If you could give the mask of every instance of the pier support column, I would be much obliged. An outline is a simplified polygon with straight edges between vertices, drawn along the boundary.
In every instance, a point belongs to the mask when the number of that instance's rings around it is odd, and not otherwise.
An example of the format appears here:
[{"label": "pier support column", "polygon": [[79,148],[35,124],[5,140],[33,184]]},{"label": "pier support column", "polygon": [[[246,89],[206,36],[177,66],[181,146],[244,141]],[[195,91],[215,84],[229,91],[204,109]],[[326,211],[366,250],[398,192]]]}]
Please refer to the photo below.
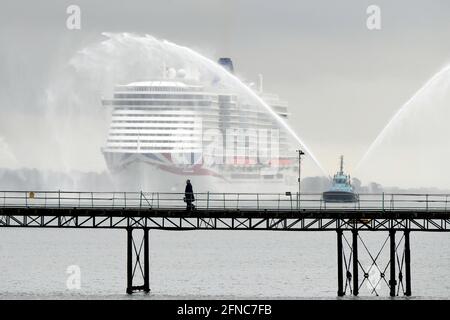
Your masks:
[{"label": "pier support column", "polygon": [[337,230],[337,254],[338,274],[338,291],[337,293],[339,297],[344,296],[345,294],[343,290],[343,250],[342,243],[343,231],[341,230]]},{"label": "pier support column", "polygon": [[[150,293],[150,288],[149,255],[149,228],[142,228],[143,234],[142,238],[139,237],[140,241],[136,243],[136,236],[133,238],[133,232],[136,229],[128,226],[127,231],[127,286],[126,293],[131,294],[136,291],[143,291],[146,293]],[[143,280],[143,284],[139,285],[134,284],[134,282]]]},{"label": "pier support column", "polygon": [[396,277],[395,268],[396,262],[395,257],[396,251],[395,234],[396,230],[391,230],[389,231],[390,241],[390,279],[389,283],[390,289],[390,296],[393,297],[396,295],[395,288],[396,290]]},{"label": "pier support column", "polygon": [[126,293],[128,294],[132,294],[133,292],[133,240],[132,233],[133,229],[131,228],[127,228],[127,286]]},{"label": "pier support column", "polygon": [[146,228],[142,231],[144,231],[144,290],[145,294],[150,292],[149,279],[149,228]]},{"label": "pier support column", "polygon": [[410,255],[410,230],[405,230],[404,232],[405,256],[405,276],[406,286],[405,295],[407,296],[411,296],[411,269],[410,262],[411,264]]},{"label": "pier support column", "polygon": [[353,295],[356,296],[359,294],[359,289],[358,268],[358,232],[355,228],[352,231],[352,239],[353,239],[352,243],[353,263]]}]

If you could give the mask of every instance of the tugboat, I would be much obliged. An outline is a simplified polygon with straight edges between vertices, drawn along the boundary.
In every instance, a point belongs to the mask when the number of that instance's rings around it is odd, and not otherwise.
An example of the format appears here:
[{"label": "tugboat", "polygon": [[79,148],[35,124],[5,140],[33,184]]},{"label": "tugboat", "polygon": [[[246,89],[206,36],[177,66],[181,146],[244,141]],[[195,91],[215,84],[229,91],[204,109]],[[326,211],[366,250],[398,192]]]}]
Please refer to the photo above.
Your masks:
[{"label": "tugboat", "polygon": [[343,155],[340,158],[340,171],[334,175],[332,183],[332,187],[327,191],[323,192],[323,201],[331,203],[347,203],[358,202],[359,198],[358,194],[355,193],[353,188],[350,183],[350,176],[345,174],[343,170]]}]

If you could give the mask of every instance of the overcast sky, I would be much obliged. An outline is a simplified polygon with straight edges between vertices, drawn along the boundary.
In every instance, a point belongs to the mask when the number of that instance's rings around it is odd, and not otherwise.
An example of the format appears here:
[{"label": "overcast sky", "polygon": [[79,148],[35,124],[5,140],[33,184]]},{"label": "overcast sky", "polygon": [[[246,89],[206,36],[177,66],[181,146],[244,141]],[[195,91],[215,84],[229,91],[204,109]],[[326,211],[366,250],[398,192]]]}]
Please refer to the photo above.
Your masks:
[{"label": "overcast sky", "polygon": [[[233,60],[238,74],[247,79],[256,80],[259,73],[263,74],[265,90],[276,93],[289,102],[292,126],[313,151],[324,166],[332,172],[337,168],[338,156],[344,153],[350,172],[380,131],[399,108],[434,74],[450,62],[450,2],[445,0],[368,1],[364,0],[324,1],[199,0],[129,1],[33,1],[3,0],[0,7],[0,134],[18,158],[26,157],[27,151],[20,147],[27,140],[39,139],[39,129],[29,131],[32,115],[39,110],[39,103],[51,77],[58,72],[57,66],[68,60],[75,51],[102,39],[101,31],[146,33],[191,47],[209,57],[230,56]],[[81,30],[67,30],[66,25],[66,9],[71,3],[81,7]],[[367,6],[375,4],[381,8],[381,30],[368,30],[366,26]]]}]

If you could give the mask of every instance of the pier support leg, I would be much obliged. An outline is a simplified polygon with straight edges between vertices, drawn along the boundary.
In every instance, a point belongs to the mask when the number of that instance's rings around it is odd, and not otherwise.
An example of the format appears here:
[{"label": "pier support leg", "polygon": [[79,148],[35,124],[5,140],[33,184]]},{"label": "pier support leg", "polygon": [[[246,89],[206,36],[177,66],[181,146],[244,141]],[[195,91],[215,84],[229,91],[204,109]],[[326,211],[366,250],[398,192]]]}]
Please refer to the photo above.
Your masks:
[{"label": "pier support leg", "polygon": [[406,286],[405,295],[407,296],[411,296],[411,269],[410,262],[411,264],[410,255],[410,232],[411,231],[408,230],[404,231],[405,257],[405,276]]},{"label": "pier support leg", "polygon": [[338,291],[337,293],[339,297],[344,296],[343,285],[343,258],[342,235],[343,231],[338,229],[337,234],[337,254],[338,274]]},{"label": "pier support leg", "polygon": [[[127,286],[126,293],[131,294],[136,291],[143,291],[146,293],[150,293],[150,286],[149,282],[150,278],[149,274],[149,228],[142,228],[143,234],[140,242],[136,243],[133,234],[134,228],[129,227],[127,229]],[[133,285],[134,281],[143,279],[143,285]]]},{"label": "pier support leg", "polygon": [[359,288],[358,269],[358,231],[354,229],[353,231],[352,229],[352,239],[353,239],[352,243],[353,263],[353,294],[354,296],[358,296],[359,292]]},{"label": "pier support leg", "polygon": [[149,279],[149,229],[145,227],[144,232],[144,290],[145,294],[150,292]]},{"label": "pier support leg", "polygon": [[396,295],[395,288],[396,290],[396,277],[395,268],[396,262],[395,257],[396,251],[395,234],[395,230],[391,230],[389,231],[390,239],[390,279],[389,283],[390,289],[390,296],[393,297]]},{"label": "pier support leg", "polygon": [[132,294],[133,292],[133,240],[132,233],[133,229],[131,228],[127,228],[127,286],[126,293],[128,294]]}]

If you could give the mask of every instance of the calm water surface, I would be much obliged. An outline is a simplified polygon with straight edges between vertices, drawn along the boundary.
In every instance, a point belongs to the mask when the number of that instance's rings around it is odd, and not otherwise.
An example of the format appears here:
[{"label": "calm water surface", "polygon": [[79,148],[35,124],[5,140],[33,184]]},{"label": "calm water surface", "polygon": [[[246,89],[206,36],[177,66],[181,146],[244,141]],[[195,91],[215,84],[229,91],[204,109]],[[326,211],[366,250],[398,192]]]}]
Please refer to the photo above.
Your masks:
[{"label": "calm water surface", "polygon": [[[125,294],[126,280],[126,232],[121,230],[0,229],[0,299],[180,299],[225,298],[230,299],[265,298],[276,299],[317,298],[336,299],[336,237],[334,232],[200,231],[151,231],[150,242],[150,282],[152,291],[150,295],[136,294],[131,297]],[[443,233],[436,234],[415,232],[411,234],[412,264],[412,288],[416,298],[446,298],[450,296],[450,259],[449,234]],[[362,238],[375,257],[388,234],[384,233],[362,233]],[[81,274],[81,289],[68,289],[66,283],[69,276],[66,269],[72,265],[80,266]],[[377,261],[382,270],[386,267],[389,254],[387,245]],[[368,270],[370,266],[370,258],[365,252],[364,247],[360,244],[360,254],[363,266]],[[360,290],[362,297],[370,297],[369,287],[364,284]],[[388,296],[387,286],[383,284],[379,288],[380,297]]]}]

